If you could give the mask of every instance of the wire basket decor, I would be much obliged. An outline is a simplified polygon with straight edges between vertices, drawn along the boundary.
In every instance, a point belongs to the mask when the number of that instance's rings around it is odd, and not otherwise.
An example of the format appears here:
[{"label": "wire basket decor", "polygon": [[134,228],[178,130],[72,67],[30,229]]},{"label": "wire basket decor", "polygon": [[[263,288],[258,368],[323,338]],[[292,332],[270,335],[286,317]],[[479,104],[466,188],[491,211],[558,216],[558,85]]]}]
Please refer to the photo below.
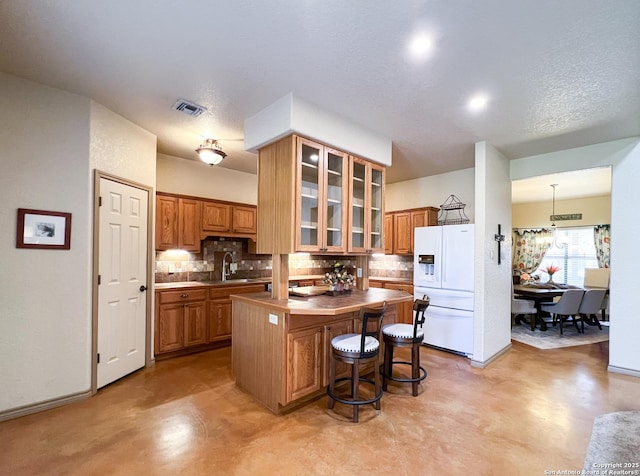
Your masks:
[{"label": "wire basket decor", "polygon": [[438,216],[438,225],[451,225],[466,224],[470,222],[470,220],[466,215],[464,211],[466,204],[462,203],[459,198],[452,194],[440,206],[440,210]]}]

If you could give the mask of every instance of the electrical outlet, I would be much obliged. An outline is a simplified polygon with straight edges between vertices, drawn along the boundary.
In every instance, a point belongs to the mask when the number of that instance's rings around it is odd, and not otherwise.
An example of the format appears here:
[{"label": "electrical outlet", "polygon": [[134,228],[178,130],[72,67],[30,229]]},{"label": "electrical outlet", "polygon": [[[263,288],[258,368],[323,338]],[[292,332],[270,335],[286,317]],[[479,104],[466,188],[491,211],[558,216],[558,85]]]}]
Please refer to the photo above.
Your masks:
[{"label": "electrical outlet", "polygon": [[269,323],[276,325],[278,324],[278,315],[269,313]]},{"label": "electrical outlet", "polygon": [[230,266],[230,270],[232,273],[236,273],[237,269],[237,263],[231,263]]}]

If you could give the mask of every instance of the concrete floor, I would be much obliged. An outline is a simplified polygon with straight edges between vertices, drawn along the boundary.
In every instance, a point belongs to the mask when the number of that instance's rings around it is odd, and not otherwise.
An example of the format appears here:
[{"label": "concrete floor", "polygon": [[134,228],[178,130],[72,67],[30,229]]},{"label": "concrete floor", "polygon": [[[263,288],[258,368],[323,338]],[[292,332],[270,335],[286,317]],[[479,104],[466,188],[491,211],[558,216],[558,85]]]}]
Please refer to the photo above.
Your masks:
[{"label": "concrete floor", "polygon": [[201,475],[415,475],[470,474],[544,475],[544,471],[581,470],[595,415],[622,410],[640,410],[640,379],[607,372],[608,342],[554,350],[540,350],[514,342],[512,349],[486,369],[473,369],[466,358],[422,347],[422,360],[429,373],[418,397],[410,396],[410,385],[391,385],[383,398],[381,412],[363,407],[358,425],[350,422],[350,409],[336,404],[336,412],[328,410],[326,395],[287,415],[275,416],[235,387],[230,377],[230,348],[155,363],[154,367],[137,372],[99,391],[94,398],[44,412],[0,423],[0,474],[5,475]]}]

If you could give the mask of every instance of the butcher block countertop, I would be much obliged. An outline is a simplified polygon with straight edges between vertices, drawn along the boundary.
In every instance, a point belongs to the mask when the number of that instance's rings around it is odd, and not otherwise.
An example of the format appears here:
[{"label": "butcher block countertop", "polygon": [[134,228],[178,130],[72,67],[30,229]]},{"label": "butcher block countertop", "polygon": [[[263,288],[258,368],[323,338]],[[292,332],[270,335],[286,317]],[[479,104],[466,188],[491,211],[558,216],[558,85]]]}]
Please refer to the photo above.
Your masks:
[{"label": "butcher block countertop", "polygon": [[358,311],[363,306],[375,307],[386,301],[389,305],[413,300],[413,297],[405,292],[380,288],[371,288],[365,291],[353,289],[351,294],[332,296],[325,295],[305,297],[299,297],[291,296],[287,299],[274,299],[269,292],[236,295],[232,295],[230,299],[273,309],[290,314],[303,315],[338,315]]}]

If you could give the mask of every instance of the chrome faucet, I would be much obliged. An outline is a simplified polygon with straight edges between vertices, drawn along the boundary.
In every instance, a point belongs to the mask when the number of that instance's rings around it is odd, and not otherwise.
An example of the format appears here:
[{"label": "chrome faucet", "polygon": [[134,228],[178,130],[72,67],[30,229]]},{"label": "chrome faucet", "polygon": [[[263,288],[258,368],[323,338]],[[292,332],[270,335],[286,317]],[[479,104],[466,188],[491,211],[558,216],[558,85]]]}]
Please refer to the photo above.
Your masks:
[{"label": "chrome faucet", "polygon": [[230,252],[225,252],[222,262],[222,280],[223,282],[230,276],[231,272],[227,265],[227,257],[229,257],[231,261],[230,260],[229,265],[234,262],[233,261],[233,254]]}]

